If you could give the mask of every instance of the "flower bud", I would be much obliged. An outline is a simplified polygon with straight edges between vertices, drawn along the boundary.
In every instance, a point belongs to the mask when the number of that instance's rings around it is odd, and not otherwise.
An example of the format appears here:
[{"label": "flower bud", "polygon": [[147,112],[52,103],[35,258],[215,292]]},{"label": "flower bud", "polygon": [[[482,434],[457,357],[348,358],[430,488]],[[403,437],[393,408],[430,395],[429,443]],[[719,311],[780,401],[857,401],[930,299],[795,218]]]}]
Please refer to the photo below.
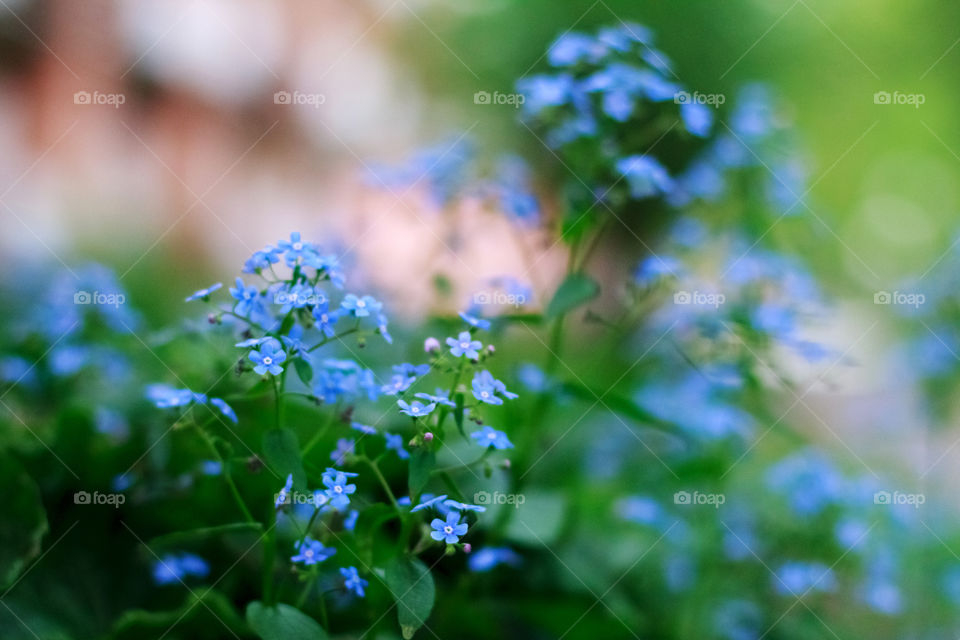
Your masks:
[{"label": "flower bud", "polygon": [[423,440],[426,442],[430,442],[434,439],[434,435],[432,432],[428,432],[423,435]]},{"label": "flower bud", "polygon": [[440,342],[436,338],[432,337],[428,337],[424,342],[424,351],[427,353],[439,353],[441,349]]},{"label": "flower bud", "polygon": [[501,464],[502,468],[506,469],[510,469],[511,467],[511,462],[509,458],[507,458],[503,460]]},{"label": "flower bud", "polygon": [[472,549],[472,545],[469,543],[465,543],[463,547],[463,551],[468,554],[471,553]]}]

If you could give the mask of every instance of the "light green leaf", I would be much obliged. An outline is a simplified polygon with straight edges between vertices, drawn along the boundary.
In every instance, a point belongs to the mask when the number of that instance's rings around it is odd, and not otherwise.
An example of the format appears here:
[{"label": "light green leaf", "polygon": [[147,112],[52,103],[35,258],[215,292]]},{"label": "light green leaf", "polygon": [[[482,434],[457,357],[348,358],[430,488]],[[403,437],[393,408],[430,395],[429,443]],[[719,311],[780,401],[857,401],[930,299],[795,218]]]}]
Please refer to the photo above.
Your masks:
[{"label": "light green leaf", "polygon": [[427,483],[430,477],[431,472],[435,466],[436,458],[435,453],[424,446],[415,448],[411,456],[409,464],[409,486],[411,493],[417,497]]},{"label": "light green leaf", "polygon": [[294,367],[299,378],[303,383],[309,387],[311,384],[313,376],[313,370],[311,365],[305,358],[298,358],[294,360]]},{"label": "light green leaf", "polygon": [[302,461],[299,444],[296,435],[288,428],[268,430],[263,437],[263,446],[264,458],[267,466],[284,481],[289,474],[293,474],[294,486],[305,491],[307,487],[307,480]]}]

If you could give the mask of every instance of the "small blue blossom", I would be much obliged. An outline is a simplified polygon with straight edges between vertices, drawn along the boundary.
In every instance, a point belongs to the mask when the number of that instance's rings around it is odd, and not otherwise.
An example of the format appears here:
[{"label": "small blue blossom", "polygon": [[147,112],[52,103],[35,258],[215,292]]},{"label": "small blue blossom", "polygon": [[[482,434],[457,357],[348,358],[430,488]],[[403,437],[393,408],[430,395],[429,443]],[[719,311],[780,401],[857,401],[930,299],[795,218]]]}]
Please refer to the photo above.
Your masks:
[{"label": "small blue blossom", "polygon": [[495,394],[498,393],[508,399],[516,399],[518,395],[507,390],[504,383],[496,379],[486,369],[475,374],[471,384],[474,397],[478,400],[482,402],[495,405],[499,405],[503,404],[503,400]]},{"label": "small blue blossom", "polygon": [[465,356],[470,359],[479,359],[479,351],[482,347],[482,343],[478,340],[474,340],[469,332],[461,332],[457,338],[447,337],[446,342],[450,348],[450,353],[455,357]]},{"label": "small blue blossom", "polygon": [[276,339],[271,337],[267,336],[266,337],[256,338],[251,338],[240,342],[235,344],[235,347],[242,348],[247,348],[259,345],[272,340]]},{"label": "small blue blossom", "polygon": [[351,509],[346,516],[343,521],[343,526],[345,530],[352,532],[354,531],[356,526],[359,515],[359,511],[355,509]]},{"label": "small blue blossom", "polygon": [[711,132],[713,121],[713,113],[708,106],[699,102],[687,101],[680,105],[680,111],[681,117],[687,130],[692,134],[699,137],[706,137]]},{"label": "small blue blossom", "polygon": [[360,432],[366,435],[374,435],[378,432],[374,427],[362,424],[363,423],[355,422],[351,422],[351,428]]},{"label": "small blue blossom", "polygon": [[257,288],[253,286],[246,286],[241,278],[236,278],[236,286],[229,289],[231,295],[237,302],[234,310],[238,315],[246,317],[263,311],[262,300],[259,292]]},{"label": "small blue blossom", "polygon": [[364,589],[368,585],[368,581],[359,577],[357,569],[353,566],[345,568],[338,569],[345,580],[344,587],[349,591],[351,591],[360,597],[364,597],[365,593]]},{"label": "small blue blossom", "polygon": [[293,309],[299,309],[326,302],[326,296],[321,292],[316,291],[312,286],[302,283],[298,283],[292,286],[283,285],[274,295],[274,304],[280,305],[280,313],[285,314],[289,312]]},{"label": "small blue blossom", "polygon": [[397,374],[409,376],[422,376],[429,372],[431,367],[427,364],[414,365],[410,363],[401,363],[392,367],[392,370]]},{"label": "small blue blossom", "polygon": [[185,578],[192,576],[202,578],[209,574],[209,566],[207,562],[197,555],[186,553],[179,554],[166,554],[154,563],[153,574],[154,582],[159,585],[165,585],[177,582],[183,582]]},{"label": "small blue blossom", "polygon": [[348,474],[344,472],[328,468],[321,479],[326,488],[325,492],[329,499],[331,507],[342,510],[351,503],[349,496],[356,491],[356,485],[347,483]]},{"label": "small blue blossom", "polygon": [[459,317],[465,322],[472,327],[484,330],[489,330],[491,325],[491,321],[477,317],[476,317],[465,312],[460,312]]},{"label": "small blue blossom", "polygon": [[377,331],[384,339],[389,344],[393,344],[393,339],[388,330],[388,320],[385,314],[381,313],[377,317]]},{"label": "small blue blossom", "polygon": [[506,547],[486,547],[472,553],[468,556],[468,566],[472,572],[486,572],[501,564],[505,564],[511,566],[516,566],[520,564],[521,558],[516,552]]},{"label": "small blue blossom", "polygon": [[197,291],[196,291],[185,299],[187,302],[199,299],[206,299],[214,292],[222,288],[222,283],[216,283],[208,287]]},{"label": "small blue blossom", "polygon": [[430,414],[435,409],[436,405],[435,403],[431,403],[425,406],[419,401],[415,401],[408,403],[403,400],[398,400],[397,403],[399,406],[402,413],[415,418],[422,417]]},{"label": "small blue blossom", "polygon": [[308,566],[317,564],[331,557],[336,553],[336,549],[325,546],[320,542],[307,535],[302,542],[298,541],[293,546],[298,553],[291,557],[291,562],[297,563],[301,562]]},{"label": "small blue blossom", "polygon": [[222,473],[223,466],[221,462],[216,460],[204,460],[201,464],[201,471],[204,475],[208,475],[212,476],[219,475]]},{"label": "small blue blossom", "polygon": [[347,294],[341,303],[342,308],[358,318],[367,317],[373,314],[379,313],[382,308],[382,304],[371,296],[367,295],[360,297],[353,294]]},{"label": "small blue blossom", "polygon": [[284,504],[286,504],[289,498],[289,495],[293,485],[293,478],[292,474],[289,474],[286,479],[284,486],[278,493],[275,499],[275,508],[278,508]]},{"label": "small blue blossom", "polygon": [[444,505],[454,510],[463,512],[464,511],[485,512],[487,507],[476,505],[472,505],[456,501],[456,500],[449,499],[444,501]]},{"label": "small blue blossom", "polygon": [[279,344],[274,340],[263,343],[259,350],[252,351],[247,357],[255,364],[254,371],[260,375],[264,375],[268,372],[273,375],[279,375],[284,369],[279,365],[284,362],[286,358],[286,354],[283,350],[279,348]]},{"label": "small blue blossom", "polygon": [[391,396],[396,395],[405,391],[416,381],[416,377],[411,376],[409,377],[403,374],[395,374],[391,377],[389,382],[381,387],[381,393]]},{"label": "small blue blossom", "polygon": [[439,405],[455,408],[456,404],[450,400],[442,389],[437,389],[435,394],[431,394],[423,392],[419,392],[415,394],[415,397],[425,400],[431,403],[435,403]]},{"label": "small blue blossom", "polygon": [[404,448],[403,437],[395,434],[385,433],[384,435],[386,442],[386,448],[395,451],[400,459],[408,459],[410,456],[409,452]]},{"label": "small blue blossom", "polygon": [[164,384],[152,384],[147,387],[146,392],[147,398],[153,402],[156,407],[161,408],[169,408],[189,405],[192,402],[204,403],[208,400],[205,395],[196,393],[188,389],[177,389]]},{"label": "small blue blossom", "polygon": [[242,269],[244,273],[252,274],[257,273],[262,270],[270,268],[271,265],[279,262],[279,258],[280,250],[272,246],[268,246],[260,251],[256,251],[245,263]]},{"label": "small blue blossom", "polygon": [[304,330],[302,325],[297,324],[292,327],[287,335],[281,336],[282,343],[291,355],[307,358],[308,348],[302,340]]},{"label": "small blue blossom", "polygon": [[330,455],[330,459],[337,465],[344,465],[346,458],[355,454],[355,440],[342,438],[337,440],[336,448]]},{"label": "small blue blossom", "polygon": [[632,198],[641,199],[669,193],[674,187],[673,181],[664,167],[653,158],[645,155],[634,155],[620,159],[616,163],[616,168],[619,173],[626,178]]},{"label": "small blue blossom", "polygon": [[435,519],[430,523],[433,530],[430,535],[434,540],[446,542],[448,544],[454,544],[458,542],[460,537],[464,536],[467,532],[468,526],[460,521],[461,515],[455,512],[451,512],[447,514],[446,520]]},{"label": "small blue blossom", "polygon": [[285,240],[278,242],[279,249],[284,250],[284,258],[288,266],[293,267],[299,264],[309,264],[316,260],[317,254],[317,249],[315,245],[302,241],[300,232],[291,232],[289,241]]},{"label": "small blue blossom", "polygon": [[810,563],[802,562],[788,562],[783,565],[775,572],[774,585],[777,592],[783,595],[798,597],[812,590],[827,592],[832,592],[837,585],[833,571],[829,567],[817,562]]},{"label": "small blue blossom", "polygon": [[329,303],[324,301],[319,303],[313,308],[312,313],[315,323],[316,328],[322,332],[328,338],[335,336],[335,325],[340,318],[340,314],[339,310],[329,311]]},{"label": "small blue blossom", "polygon": [[668,277],[676,278],[685,271],[682,263],[677,259],[671,256],[665,256],[651,255],[643,260],[637,267],[634,272],[634,281],[639,285],[643,287],[648,287]]},{"label": "small blue blossom", "polygon": [[473,432],[471,436],[478,444],[485,447],[492,446],[498,450],[502,450],[514,447],[504,432],[495,429],[486,424],[480,431]]},{"label": "small blue blossom", "polygon": [[421,496],[421,502],[416,506],[411,509],[411,512],[415,512],[427,509],[432,507],[439,510],[444,500],[446,500],[448,496],[446,494],[434,497],[432,494],[425,494]]},{"label": "small blue blossom", "polygon": [[238,418],[234,410],[223,400],[219,398],[211,398],[210,403],[219,410],[221,414],[222,414],[236,425],[238,422]]}]

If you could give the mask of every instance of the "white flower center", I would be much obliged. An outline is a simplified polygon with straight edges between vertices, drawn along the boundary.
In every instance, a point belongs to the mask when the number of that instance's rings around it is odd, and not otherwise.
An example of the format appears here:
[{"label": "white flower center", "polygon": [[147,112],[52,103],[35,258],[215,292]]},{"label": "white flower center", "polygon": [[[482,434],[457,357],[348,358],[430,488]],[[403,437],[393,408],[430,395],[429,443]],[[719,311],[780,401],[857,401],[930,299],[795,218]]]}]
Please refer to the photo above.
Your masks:
[{"label": "white flower center", "polygon": [[342,493],[343,491],[343,489],[340,485],[336,485],[334,488],[334,492],[338,493]]},{"label": "white flower center", "polygon": [[264,365],[268,365],[272,364],[273,359],[269,356],[264,356],[262,360],[262,361]]},{"label": "white flower center", "polygon": [[449,525],[448,525],[444,527],[444,532],[449,535],[452,534],[453,530],[453,527]]},{"label": "white flower center", "polygon": [[328,323],[328,314],[322,314],[321,317],[321,323],[324,324]]},{"label": "white flower center", "polygon": [[357,307],[361,308],[365,307],[365,301],[361,299],[362,300],[358,300],[356,304]]},{"label": "white flower center", "polygon": [[489,392],[487,391],[482,391],[480,395],[481,395],[481,397],[485,398],[489,397]]},{"label": "white flower center", "polygon": [[462,349],[467,349],[470,347],[470,343],[468,342],[461,342],[461,344],[460,345]]},{"label": "white flower center", "polygon": [[488,434],[488,439],[493,440],[494,440],[497,438],[497,434],[493,432],[492,432]]},{"label": "white flower center", "polygon": [[304,552],[304,555],[309,558],[313,557],[314,553],[315,552],[311,549],[309,549]]},{"label": "white flower center", "polygon": [[297,242],[293,243],[292,247],[295,251],[299,251],[303,248],[301,247],[303,246],[301,242]]}]

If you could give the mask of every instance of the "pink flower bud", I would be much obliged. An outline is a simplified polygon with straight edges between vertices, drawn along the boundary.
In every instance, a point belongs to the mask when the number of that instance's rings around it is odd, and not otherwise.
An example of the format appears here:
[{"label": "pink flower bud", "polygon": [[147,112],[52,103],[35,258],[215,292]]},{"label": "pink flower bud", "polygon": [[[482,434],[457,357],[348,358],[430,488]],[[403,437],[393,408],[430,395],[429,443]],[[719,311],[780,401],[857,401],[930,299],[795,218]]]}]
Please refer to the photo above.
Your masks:
[{"label": "pink flower bud", "polygon": [[468,554],[471,553],[472,549],[472,545],[469,543],[465,543],[463,547],[464,552]]},{"label": "pink flower bud", "polygon": [[432,432],[428,432],[423,435],[424,442],[430,442],[434,439],[434,435]]},{"label": "pink flower bud", "polygon": [[441,349],[440,342],[436,338],[432,337],[428,337],[424,342],[424,351],[427,353],[438,353]]}]

